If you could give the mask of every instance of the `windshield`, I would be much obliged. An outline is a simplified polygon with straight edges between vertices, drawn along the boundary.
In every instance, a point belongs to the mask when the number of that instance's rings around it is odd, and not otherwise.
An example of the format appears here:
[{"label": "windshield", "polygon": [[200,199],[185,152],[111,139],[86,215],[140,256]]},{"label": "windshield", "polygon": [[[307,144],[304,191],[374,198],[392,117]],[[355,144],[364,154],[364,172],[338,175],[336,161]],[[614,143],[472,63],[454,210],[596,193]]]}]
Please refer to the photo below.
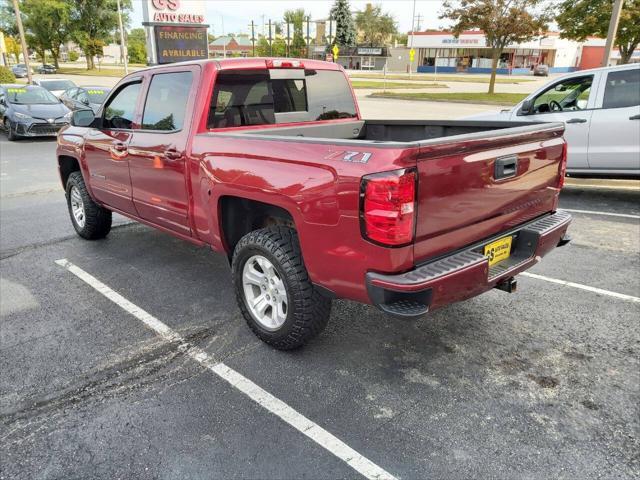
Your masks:
[{"label": "windshield", "polygon": [[41,86],[50,91],[59,90],[66,90],[75,87],[74,83],[68,80],[49,80],[47,81],[42,81]]},{"label": "windshield", "polygon": [[86,88],[86,92],[89,98],[89,103],[99,104],[103,103],[109,93],[109,89],[91,88]]},{"label": "windshield", "polygon": [[30,86],[31,87],[15,88],[8,88],[6,89],[8,101],[13,104],[55,104],[60,103],[56,97],[43,88]]}]

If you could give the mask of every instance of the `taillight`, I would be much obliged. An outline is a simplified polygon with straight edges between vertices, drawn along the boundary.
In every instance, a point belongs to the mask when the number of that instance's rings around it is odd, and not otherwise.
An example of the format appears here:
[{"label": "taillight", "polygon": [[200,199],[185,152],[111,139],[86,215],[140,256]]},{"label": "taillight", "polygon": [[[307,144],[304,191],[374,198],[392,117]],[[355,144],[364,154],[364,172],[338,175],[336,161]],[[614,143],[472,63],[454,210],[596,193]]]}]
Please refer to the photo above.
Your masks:
[{"label": "taillight", "polygon": [[567,168],[567,143],[564,143],[562,151],[562,155],[559,169],[559,173],[558,188],[563,188],[565,181],[566,172]]},{"label": "taillight", "polygon": [[271,59],[264,60],[268,69],[274,68],[304,68],[303,62],[299,60],[293,60]]},{"label": "taillight", "polygon": [[414,237],[416,208],[416,191],[417,175],[414,169],[404,169],[397,171],[380,173],[363,177],[361,188],[361,223],[363,235],[371,241],[387,246],[401,246],[412,242]]}]

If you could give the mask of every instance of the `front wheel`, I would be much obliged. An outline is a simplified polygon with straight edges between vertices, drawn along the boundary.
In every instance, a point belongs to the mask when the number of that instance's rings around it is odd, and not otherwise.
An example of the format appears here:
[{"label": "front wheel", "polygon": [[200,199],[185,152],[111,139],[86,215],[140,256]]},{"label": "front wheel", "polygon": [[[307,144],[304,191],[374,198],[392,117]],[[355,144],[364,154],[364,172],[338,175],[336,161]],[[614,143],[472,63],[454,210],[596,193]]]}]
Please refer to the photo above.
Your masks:
[{"label": "front wheel", "polygon": [[9,120],[5,119],[4,123],[5,125],[7,136],[8,141],[15,141],[18,137],[16,133],[15,132],[15,128]]},{"label": "front wheel", "polygon": [[66,186],[66,195],[70,217],[73,225],[77,233],[85,239],[92,240],[104,238],[110,231],[112,223],[112,212],[95,203],[87,191],[81,172],[75,171],[70,174]]},{"label": "front wheel", "polygon": [[320,333],[325,327],[329,318],[331,307],[331,300],[321,295],[314,287],[308,276],[302,257],[296,231],[285,227],[271,227],[250,232],[239,241],[234,251],[232,263],[232,273],[238,305],[249,326],[258,337],[269,345],[281,350],[288,350],[300,347]]}]

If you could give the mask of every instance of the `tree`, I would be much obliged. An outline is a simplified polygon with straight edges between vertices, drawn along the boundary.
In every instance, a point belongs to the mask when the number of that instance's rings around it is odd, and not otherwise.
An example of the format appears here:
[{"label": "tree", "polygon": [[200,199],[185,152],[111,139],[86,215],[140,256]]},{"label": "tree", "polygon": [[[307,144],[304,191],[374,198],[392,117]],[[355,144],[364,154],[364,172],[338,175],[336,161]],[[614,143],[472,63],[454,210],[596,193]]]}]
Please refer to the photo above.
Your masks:
[{"label": "tree", "polygon": [[15,57],[16,62],[19,62],[19,59],[22,52],[20,41],[15,37],[11,36],[5,36],[5,43],[7,50],[7,52]]},{"label": "tree", "polygon": [[[561,30],[561,37],[583,42],[590,36],[606,37],[612,12],[613,0],[564,0],[558,7],[556,21]],[[628,63],[634,51],[640,43],[640,0],[626,0],[623,5],[617,32],[615,44],[619,49],[622,63]]]},{"label": "tree", "polygon": [[336,0],[332,8],[331,7],[330,15],[333,20],[335,20],[336,28],[335,43],[340,46],[354,46],[356,43],[356,29],[348,0]]},{"label": "tree", "polygon": [[294,27],[293,37],[289,49],[290,56],[295,57],[302,57],[306,51],[306,42],[304,38],[303,27],[307,16],[304,9],[298,9],[294,10],[287,10],[284,14],[284,19],[285,23],[292,23]]},{"label": "tree", "polygon": [[127,36],[127,48],[129,60],[132,63],[140,63],[144,64],[147,62],[146,41],[145,32],[143,28],[135,28],[130,31]]},{"label": "tree", "polygon": [[498,62],[504,50],[508,45],[525,42],[543,35],[551,18],[550,12],[541,8],[543,0],[445,0],[440,18],[454,20],[453,32],[456,37],[466,30],[479,29],[484,32],[487,46],[491,47],[492,63],[491,77],[488,92],[492,95],[495,91],[495,81]]},{"label": "tree", "polygon": [[265,56],[284,57],[286,53],[286,44],[284,39],[280,38],[274,38],[272,44],[272,49],[270,48],[267,37],[260,37],[256,45],[256,51],[258,56]]},{"label": "tree", "polygon": [[393,34],[397,33],[397,26],[393,16],[387,13],[383,13],[380,5],[373,6],[367,3],[365,10],[357,12],[355,20],[356,25],[362,33],[363,42],[372,46],[377,45],[381,45],[387,42]]},{"label": "tree", "polygon": [[[70,0],[72,7],[72,28],[71,37],[79,46],[85,54],[87,63],[87,69],[95,68],[94,56],[102,54],[102,48],[109,39],[111,34],[118,26],[118,17],[116,0]],[[123,21],[127,20],[126,10],[131,10],[131,0],[121,0],[121,6],[125,13]]]},{"label": "tree", "polygon": [[69,1],[63,0],[23,0],[21,10],[25,15],[24,25],[29,46],[35,50],[44,61],[47,49],[51,53],[55,66],[59,67],[60,46],[69,40],[71,27],[71,13]]},{"label": "tree", "polygon": [[0,29],[6,36],[10,36],[17,37],[19,34],[16,20],[15,13],[13,6],[12,1],[5,1],[0,7]]}]

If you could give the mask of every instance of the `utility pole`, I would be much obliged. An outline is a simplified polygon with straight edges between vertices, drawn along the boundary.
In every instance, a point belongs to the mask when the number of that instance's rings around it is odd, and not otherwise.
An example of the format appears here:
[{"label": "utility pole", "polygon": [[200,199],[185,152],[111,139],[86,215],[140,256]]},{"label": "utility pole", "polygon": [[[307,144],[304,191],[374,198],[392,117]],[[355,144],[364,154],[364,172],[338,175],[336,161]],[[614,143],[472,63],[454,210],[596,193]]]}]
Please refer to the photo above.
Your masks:
[{"label": "utility pole", "polygon": [[421,21],[423,17],[421,14],[418,14],[416,17],[416,27],[415,27],[417,31],[420,31],[421,29]]},{"label": "utility pole", "polygon": [[310,58],[310,39],[311,41],[310,34],[310,16],[307,16],[306,21],[306,36],[305,36],[307,51],[306,50],[307,56],[306,54],[307,58]]},{"label": "utility pole", "polygon": [[[414,27],[415,18],[416,0],[414,0],[413,3],[412,24],[411,32],[410,45],[410,51],[413,50],[413,41],[415,32]],[[410,56],[409,68],[409,72],[408,73],[409,79],[411,79],[412,67],[412,57]]]},{"label": "utility pole", "polygon": [[256,56],[255,51],[255,40],[256,42],[255,33],[255,24],[253,20],[251,22],[251,32],[252,52],[252,56],[254,57]]},{"label": "utility pole", "polygon": [[120,0],[117,0],[118,20],[119,24],[120,38],[120,44],[121,58],[123,59],[124,65],[125,75],[128,75],[128,64],[124,41],[124,33],[122,19]]},{"label": "utility pole", "polygon": [[601,66],[604,67],[608,66],[614,44],[620,16],[624,1],[625,0],[615,0],[609,25],[607,38],[605,47],[604,56],[602,60]]},{"label": "utility pole", "polygon": [[28,84],[32,84],[32,77],[28,54],[23,25],[17,0],[13,0],[14,12],[15,12],[19,33],[24,60],[27,72],[27,80]]},{"label": "utility pole", "polygon": [[268,24],[269,28],[268,31],[269,35],[268,38],[270,49],[270,57],[273,57],[273,49],[272,44],[273,40],[272,33],[272,23],[270,18]]}]

